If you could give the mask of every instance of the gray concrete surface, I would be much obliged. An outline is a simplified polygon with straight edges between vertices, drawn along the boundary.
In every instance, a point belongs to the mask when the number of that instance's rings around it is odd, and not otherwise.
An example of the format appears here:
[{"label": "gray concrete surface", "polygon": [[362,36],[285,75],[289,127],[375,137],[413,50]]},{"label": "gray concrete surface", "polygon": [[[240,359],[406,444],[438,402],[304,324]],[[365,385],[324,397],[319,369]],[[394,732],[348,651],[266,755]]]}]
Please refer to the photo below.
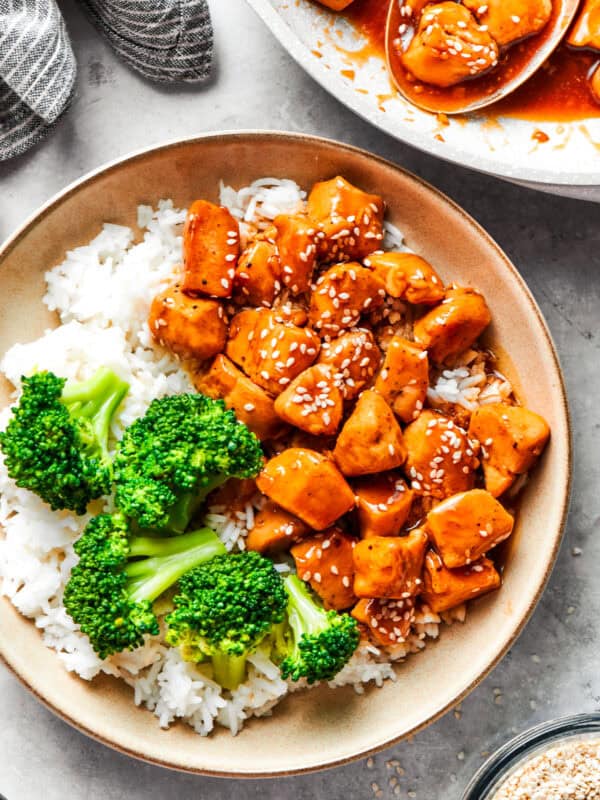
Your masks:
[{"label": "gray concrete surface", "polygon": [[176,774],[133,761],[83,737],[42,707],[13,677],[0,667],[0,791],[10,800],[88,800],[159,800],[163,798],[221,800],[235,796],[240,800],[292,798],[323,800],[409,797],[424,800],[456,800],[485,753],[530,724],[562,714],[599,709],[600,701],[599,647],[600,621],[600,589],[596,575],[600,554],[600,421],[598,413],[600,324],[600,206],[539,194],[441,163],[397,143],[355,117],[312,82],[271,37],[242,0],[212,0],[218,63],[214,82],[206,88],[156,88],[125,69],[70,0],[62,4],[80,65],[76,103],[55,134],[27,156],[0,166],[0,239],[4,238],[43,201],[79,175],[134,148],[205,130],[259,127],[311,132],[350,142],[394,160],[432,182],[464,206],[498,240],[519,267],[545,313],[560,353],[570,394],[575,446],[574,490],[567,534],[557,567],[539,607],[517,644],[487,680],[454,712],[412,739],[366,761],[317,775],[272,781],[235,782]]}]

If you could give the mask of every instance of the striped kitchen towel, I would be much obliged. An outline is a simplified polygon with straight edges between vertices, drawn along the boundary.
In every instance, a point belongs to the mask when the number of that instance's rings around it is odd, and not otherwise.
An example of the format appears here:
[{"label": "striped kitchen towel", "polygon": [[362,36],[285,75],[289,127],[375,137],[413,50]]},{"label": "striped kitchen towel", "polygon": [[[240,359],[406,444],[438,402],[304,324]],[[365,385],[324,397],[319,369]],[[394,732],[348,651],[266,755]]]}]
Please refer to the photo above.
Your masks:
[{"label": "striped kitchen towel", "polygon": [[[56,123],[73,99],[76,74],[76,63],[61,14],[54,0],[0,0],[0,161],[22,154],[43,137]],[[150,80],[164,82],[201,82],[209,77],[213,51],[213,34],[206,0],[81,0],[92,21],[107,38],[117,54],[130,66]]]},{"label": "striped kitchen towel", "polygon": [[43,137],[67,108],[72,98],[76,74],[76,64],[61,15],[53,0],[0,0],[0,160],[21,154]]},{"label": "striped kitchen towel", "polygon": [[152,81],[167,82],[181,81],[196,82],[205,80],[209,77],[213,47],[213,34],[206,0],[81,0],[93,22],[106,36],[117,54],[132,67]]}]

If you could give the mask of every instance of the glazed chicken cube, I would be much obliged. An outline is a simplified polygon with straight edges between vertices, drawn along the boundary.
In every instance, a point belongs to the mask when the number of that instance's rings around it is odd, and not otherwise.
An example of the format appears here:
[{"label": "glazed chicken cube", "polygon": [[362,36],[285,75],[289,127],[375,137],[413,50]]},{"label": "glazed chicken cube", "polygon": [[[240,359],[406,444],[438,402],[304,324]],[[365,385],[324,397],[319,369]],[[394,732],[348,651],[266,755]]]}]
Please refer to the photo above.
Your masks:
[{"label": "glazed chicken cube", "polygon": [[335,11],[339,11],[343,10],[349,6],[354,0],[317,0],[320,4],[326,7]]},{"label": "glazed chicken cube", "polygon": [[488,31],[483,28],[465,6],[455,2],[451,1],[426,5],[420,18],[417,30],[405,52],[401,54],[402,63],[409,72],[420,81],[442,87],[449,87],[484,73],[497,64],[499,53],[498,46]]},{"label": "glazed chicken cube", "polygon": [[405,16],[410,19],[410,23],[414,25],[423,10],[432,0],[405,0],[403,7]]},{"label": "glazed chicken cube", "polygon": [[188,212],[183,233],[184,278],[182,287],[184,292],[195,295],[199,294],[220,297],[231,297],[236,264],[240,249],[239,232],[238,223],[227,209],[204,200],[198,200],[193,203]]},{"label": "glazed chicken cube", "polygon": [[541,416],[523,407],[500,404],[490,404],[479,407],[472,415],[469,430],[470,435],[479,440],[482,447],[482,462],[486,488],[495,497],[500,496],[513,484],[517,476],[527,472],[533,465],[545,447],[550,435],[549,426]]},{"label": "glazed chicken cube", "polygon": [[571,29],[567,37],[567,43],[573,47],[588,48],[596,50],[600,50],[600,0],[583,0],[574,24]]},{"label": "glazed chicken cube", "polygon": [[479,466],[477,442],[470,439],[465,431],[449,418],[429,410],[424,410],[416,420],[408,425],[404,431],[404,441],[407,451],[406,465],[404,469],[411,481],[411,487],[416,494],[440,498],[444,498],[473,488],[475,479],[475,469]]},{"label": "glazed chicken cube", "polygon": [[470,288],[458,288],[449,290],[441,304],[433,308],[417,321],[414,326],[415,340],[428,350],[429,358],[436,363],[441,364],[451,361],[470,347],[484,331],[491,321],[491,315],[485,299],[479,292]]},{"label": "glazed chicken cube", "polygon": [[351,614],[358,622],[367,627],[371,638],[378,644],[385,646],[392,646],[404,642],[410,633],[412,625],[415,620],[415,602],[413,597],[403,599],[391,600],[373,598],[369,599],[362,598],[353,609]]},{"label": "glazed chicken cube", "polygon": [[444,297],[444,286],[442,280],[433,268],[426,260],[415,254],[402,252],[388,252],[384,253],[373,253],[363,261],[364,265],[371,268],[383,281],[387,294],[395,298],[403,299],[413,304],[420,304],[433,305],[439,303]]},{"label": "glazed chicken cube", "polygon": [[234,281],[234,299],[241,304],[245,304],[257,306],[271,306],[277,293],[281,288],[279,279],[280,273],[280,262],[275,245],[271,242],[264,240],[256,240],[249,245],[240,256],[235,272]]},{"label": "glazed chicken cube", "polygon": [[408,517],[412,505],[413,493],[397,473],[382,473],[358,479],[352,484],[357,500],[357,513],[361,539],[375,536],[397,536]]},{"label": "glazed chicken cube", "polygon": [[353,399],[370,383],[381,361],[381,352],[371,332],[366,329],[353,329],[332,340],[322,342],[318,362],[331,367],[334,373],[334,379],[340,390],[345,400]]},{"label": "glazed chicken cube", "polygon": [[320,345],[319,337],[309,328],[303,328],[286,321],[279,314],[267,309],[247,309],[238,313],[231,321],[226,353],[229,358],[241,367],[251,380],[273,395],[277,395],[283,391],[295,377],[311,365],[316,359]]},{"label": "glazed chicken cube", "polygon": [[399,336],[395,336],[390,340],[382,368],[375,382],[375,389],[383,396],[395,413],[403,422],[407,423],[416,418],[421,411],[426,399],[429,382],[429,368],[427,352],[418,345]]},{"label": "glazed chicken cube", "polygon": [[227,325],[223,308],[217,300],[191,297],[183,293],[180,283],[175,283],[155,297],[151,305],[148,322],[151,333],[158,342],[183,358],[192,358],[203,361],[212,357],[224,349],[227,338]]},{"label": "glazed chicken cube", "polygon": [[329,527],[338,519],[354,507],[355,501],[352,490],[333,462],[316,451],[299,448],[288,448],[268,461],[256,480],[258,488],[273,501],[302,520],[314,530],[323,530]]},{"label": "glazed chicken cube", "polygon": [[271,553],[289,549],[291,545],[309,533],[310,529],[302,520],[286,511],[271,501],[266,501],[254,518],[254,525],[250,530],[246,539],[246,546],[248,550],[253,550],[263,553]]},{"label": "glazed chicken cube", "polygon": [[291,553],[295,561],[297,573],[300,578],[309,583],[322,600],[325,608],[339,610],[347,609],[357,601],[353,591],[354,568],[353,553],[356,540],[340,529],[334,527],[302,541],[291,548]]},{"label": "glazed chicken cube", "polygon": [[318,223],[319,233],[319,256],[322,261],[339,261],[360,260],[380,247],[383,240],[383,226],[384,202],[380,196],[366,193],[339,176],[327,181],[316,183],[309,194],[307,208],[309,216]]},{"label": "glazed chicken cube", "polygon": [[433,508],[427,515],[426,530],[445,565],[450,569],[470,564],[495,546],[509,537],[513,529],[514,519],[498,501],[486,490],[474,489],[448,498]]},{"label": "glazed chicken cube", "polygon": [[372,311],[382,305],[385,295],[382,281],[370,270],[357,263],[351,262],[335,265],[322,274],[317,280],[311,296],[309,315],[310,324],[323,335],[336,336],[339,332],[356,326],[362,314]]},{"label": "glazed chicken cube", "polygon": [[524,39],[537,33],[545,27],[552,15],[552,0],[484,0],[463,0],[464,5],[471,10],[480,24],[486,26],[489,33],[501,48],[507,47],[520,40]]},{"label": "glazed chicken cube", "polygon": [[340,390],[334,381],[331,367],[317,363],[298,375],[275,400],[275,410],[281,419],[313,435],[333,435],[337,430],[341,422],[343,410],[343,399]]},{"label": "glazed chicken cube", "polygon": [[349,476],[357,476],[391,470],[402,465],[406,457],[406,450],[401,429],[390,408],[381,395],[373,390],[367,390],[360,395],[352,413],[344,425],[338,437],[333,455],[343,474]]},{"label": "glazed chicken cube", "polygon": [[313,221],[303,216],[281,215],[274,218],[274,224],[277,230],[276,241],[281,267],[281,281],[294,294],[300,294],[308,291],[310,287],[312,274],[316,263],[317,249],[316,226]]},{"label": "glazed chicken cube", "polygon": [[423,590],[421,595],[422,599],[433,612],[438,613],[446,611],[470,600],[499,588],[501,584],[501,578],[492,561],[487,558],[483,558],[468,566],[451,570],[445,567],[439,555],[433,551],[429,551],[426,556],[423,577]]},{"label": "glazed chicken cube", "polygon": [[420,593],[422,582],[421,575],[428,542],[427,534],[421,529],[417,528],[405,536],[399,537],[372,537],[359,541],[354,549],[354,565],[355,569],[354,592],[360,598],[382,598],[405,599]]},{"label": "glazed chicken cube", "polygon": [[235,412],[237,418],[246,425],[260,440],[267,440],[280,434],[285,427],[275,410],[273,400],[264,389],[255,384],[243,373],[223,354],[219,354],[206,374],[194,376],[193,380],[196,390],[214,399],[223,399],[227,407]]}]

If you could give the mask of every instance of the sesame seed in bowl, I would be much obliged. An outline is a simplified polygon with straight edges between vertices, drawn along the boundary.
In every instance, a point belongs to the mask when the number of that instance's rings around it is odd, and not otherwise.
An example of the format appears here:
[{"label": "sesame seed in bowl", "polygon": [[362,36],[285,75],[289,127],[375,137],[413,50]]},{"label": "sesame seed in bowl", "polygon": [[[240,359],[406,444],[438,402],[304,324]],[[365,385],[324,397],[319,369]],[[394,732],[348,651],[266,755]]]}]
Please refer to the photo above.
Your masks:
[{"label": "sesame seed in bowl", "polygon": [[543,723],[520,734],[505,744],[485,762],[470,782],[461,800],[597,800],[600,796],[600,713],[569,716]]}]

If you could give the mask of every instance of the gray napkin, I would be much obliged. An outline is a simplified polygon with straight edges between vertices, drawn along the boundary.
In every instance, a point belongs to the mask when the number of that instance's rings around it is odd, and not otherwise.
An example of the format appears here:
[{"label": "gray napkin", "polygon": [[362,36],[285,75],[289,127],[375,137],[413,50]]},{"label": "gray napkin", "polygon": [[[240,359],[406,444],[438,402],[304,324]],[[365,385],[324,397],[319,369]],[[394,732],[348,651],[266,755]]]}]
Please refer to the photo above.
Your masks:
[{"label": "gray napkin", "polygon": [[76,73],[76,65],[63,20],[53,0],[0,0],[0,160],[21,154],[33,145],[51,129],[71,102]]},{"label": "gray napkin", "polygon": [[[62,17],[54,0],[0,0],[0,161],[19,155],[39,141],[57,122],[72,101],[76,74],[76,64]],[[91,20],[107,38],[115,51],[126,63],[150,80],[164,82],[201,82],[209,76],[213,49],[212,29],[206,0],[81,0]]]}]

